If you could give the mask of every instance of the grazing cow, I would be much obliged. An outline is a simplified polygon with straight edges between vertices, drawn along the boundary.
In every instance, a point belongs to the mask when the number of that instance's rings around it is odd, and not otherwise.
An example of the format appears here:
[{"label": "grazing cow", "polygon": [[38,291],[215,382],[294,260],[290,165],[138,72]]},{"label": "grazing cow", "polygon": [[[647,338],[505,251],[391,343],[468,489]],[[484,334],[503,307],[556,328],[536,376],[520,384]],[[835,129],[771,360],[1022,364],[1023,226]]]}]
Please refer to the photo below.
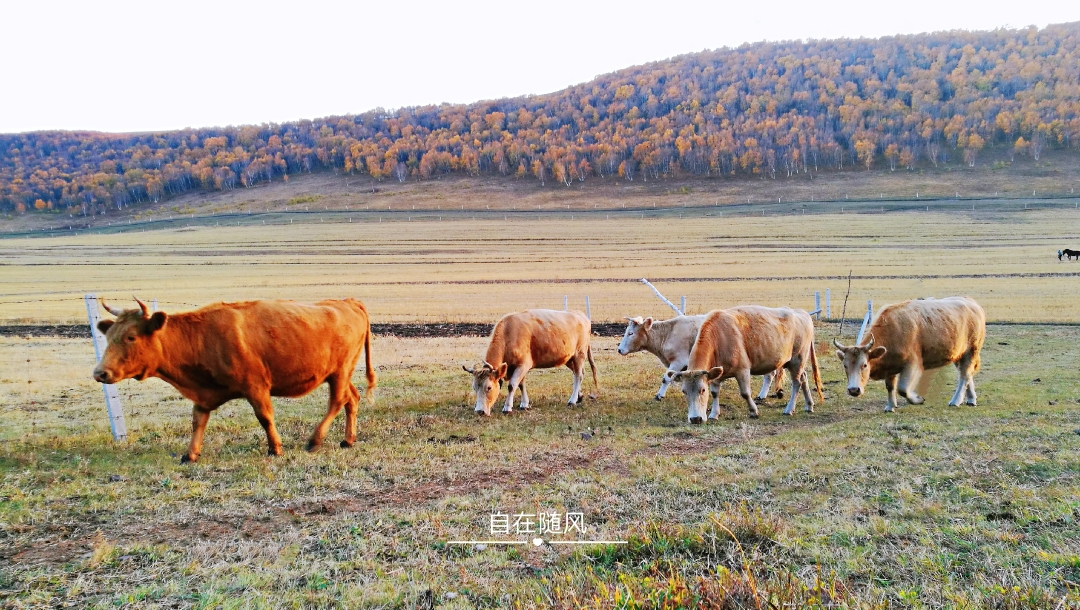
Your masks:
[{"label": "grazing cow", "polygon": [[[639,317],[626,317],[628,324],[617,350],[622,356],[644,350],[656,356],[667,369],[663,375],[660,387],[654,398],[658,401],[662,400],[675,374],[685,369],[688,364],[691,351],[705,315],[687,316],[682,315],[663,321],[655,321],[650,317],[643,319]],[[782,397],[783,391],[780,385],[783,379],[782,367],[772,374],[764,376],[763,386],[757,398],[762,401],[768,396],[770,387],[774,385],[778,388],[776,394],[777,398]]]},{"label": "grazing cow", "polygon": [[[813,345],[814,337],[813,320],[806,311],[787,308],[772,308],[757,306],[740,306],[710,312],[704,320],[691,353],[687,371],[676,374],[675,380],[681,383],[688,402],[688,422],[696,424],[703,423],[707,401],[706,382],[715,383],[734,376],[739,384],[740,393],[748,406],[751,417],[758,417],[758,409],[751,396],[750,376],[769,374],[782,367],[792,376],[792,394],[784,411],[784,415],[792,415],[800,388],[809,413],[814,411],[805,365],[810,363],[819,397],[823,400],[820,375]],[[714,396],[709,419],[716,419],[719,409],[718,398]]]},{"label": "grazing cow", "polygon": [[258,301],[212,304],[190,312],[168,315],[164,312],[148,313],[146,305],[139,301],[140,309],[120,310],[103,305],[117,320],[103,320],[97,325],[109,343],[93,374],[96,381],[110,385],[124,379],[161,378],[194,403],[192,433],[189,449],[180,462],[196,462],[201,452],[204,432],[211,412],[231,399],[247,398],[267,435],[269,455],[282,455],[282,444],[275,425],[271,396],[302,397],[324,382],[330,384],[328,411],[306,445],[310,452],[321,444],[334,417],[345,407],[345,438],[340,445],[347,448],[355,442],[359,393],[351,380],[362,350],[366,353],[367,400],[371,401],[377,378],[371,361],[371,337],[368,313],[361,302],[352,298],[307,304],[284,301]]},{"label": "grazing cow", "polygon": [[938,299],[913,300],[887,306],[882,309],[867,332],[869,339],[864,345],[847,347],[835,340],[837,357],[842,361],[848,379],[847,392],[855,398],[863,394],[868,379],[884,380],[888,394],[885,411],[890,413],[897,405],[897,391],[912,404],[922,404],[925,400],[914,391],[924,370],[955,364],[958,372],[958,385],[949,405],[956,406],[962,401],[974,407],[977,403],[973,375],[980,367],[980,352],[985,339],[985,311],[973,300],[964,296]]},{"label": "grazing cow", "polygon": [[566,365],[574,374],[573,388],[568,404],[573,405],[582,402],[582,385],[585,361],[589,363],[592,372],[594,387],[598,388],[597,376],[590,349],[591,325],[590,319],[580,312],[533,309],[502,316],[493,329],[484,362],[470,370],[463,366],[464,370],[473,376],[472,388],[476,395],[475,413],[490,416],[492,407],[497,400],[503,381],[508,380],[508,394],[502,413],[512,413],[515,393],[520,386],[522,394],[519,408],[526,411],[530,405],[524,381],[527,373],[534,368],[553,368]]},{"label": "grazing cow", "polygon": [[1068,249],[1064,249],[1059,251],[1058,257],[1060,261],[1063,256],[1070,260],[1076,259],[1080,259],[1080,251]]}]

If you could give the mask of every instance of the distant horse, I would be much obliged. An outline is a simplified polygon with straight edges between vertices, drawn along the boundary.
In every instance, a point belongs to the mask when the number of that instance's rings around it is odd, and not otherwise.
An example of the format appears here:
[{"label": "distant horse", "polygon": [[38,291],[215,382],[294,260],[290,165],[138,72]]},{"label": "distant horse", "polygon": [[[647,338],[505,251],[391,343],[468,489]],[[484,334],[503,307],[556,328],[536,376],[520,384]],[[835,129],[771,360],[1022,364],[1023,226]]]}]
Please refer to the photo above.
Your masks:
[{"label": "distant horse", "polygon": [[1068,249],[1060,250],[1058,256],[1059,260],[1061,260],[1063,256],[1068,258],[1070,260],[1076,259],[1080,259],[1080,251]]}]

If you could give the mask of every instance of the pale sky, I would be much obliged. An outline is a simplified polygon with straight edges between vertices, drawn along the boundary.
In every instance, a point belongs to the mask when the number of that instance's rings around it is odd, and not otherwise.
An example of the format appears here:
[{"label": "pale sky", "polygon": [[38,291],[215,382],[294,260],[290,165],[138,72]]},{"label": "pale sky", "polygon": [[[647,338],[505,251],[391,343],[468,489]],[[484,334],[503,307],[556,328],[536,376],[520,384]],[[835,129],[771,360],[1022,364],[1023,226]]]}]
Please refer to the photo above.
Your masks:
[{"label": "pale sky", "polygon": [[71,2],[5,0],[0,6],[0,57],[4,57],[4,86],[0,93],[0,133],[55,129],[125,132],[277,122],[444,102],[461,103],[555,91],[622,68],[687,53],[757,41],[847,37],[871,37],[952,29],[976,30],[1080,21],[1080,1],[912,0],[883,3],[791,1],[589,2],[585,1],[497,2],[482,0],[426,4],[422,2],[246,1],[131,2],[87,0]]}]

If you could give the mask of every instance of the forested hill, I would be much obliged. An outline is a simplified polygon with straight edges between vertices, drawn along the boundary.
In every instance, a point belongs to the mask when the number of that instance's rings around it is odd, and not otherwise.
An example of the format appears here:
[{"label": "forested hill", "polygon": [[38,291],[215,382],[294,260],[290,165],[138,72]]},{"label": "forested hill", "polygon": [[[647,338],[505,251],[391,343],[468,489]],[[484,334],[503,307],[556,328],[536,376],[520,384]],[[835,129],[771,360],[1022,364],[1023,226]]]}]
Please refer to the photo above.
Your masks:
[{"label": "forested hill", "polygon": [[427,179],[448,172],[517,176],[553,187],[616,174],[628,181],[690,175],[720,177],[745,175],[776,178],[809,171],[828,171],[851,166],[898,169],[979,162],[979,152],[992,147],[1037,158],[1045,148],[1075,149],[1080,143],[1080,22],[1037,29],[947,32],[876,39],[765,43],[688,55],[623,70],[553,94],[459,105],[428,106],[277,124],[118,135],[80,132],[42,132],[0,136],[0,210],[64,210],[88,214],[162,198],[191,189],[231,189],[328,168],[387,180]]}]

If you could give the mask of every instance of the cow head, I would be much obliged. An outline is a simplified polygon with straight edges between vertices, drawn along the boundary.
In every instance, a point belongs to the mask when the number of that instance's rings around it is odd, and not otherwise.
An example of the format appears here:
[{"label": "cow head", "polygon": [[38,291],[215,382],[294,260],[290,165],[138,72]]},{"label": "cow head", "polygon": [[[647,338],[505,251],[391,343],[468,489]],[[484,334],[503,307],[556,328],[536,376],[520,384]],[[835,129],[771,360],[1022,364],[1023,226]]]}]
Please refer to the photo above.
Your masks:
[{"label": "cow head", "polygon": [[492,407],[498,398],[503,381],[506,375],[508,366],[505,362],[495,367],[485,361],[483,364],[470,369],[462,367],[465,371],[473,376],[472,388],[476,395],[475,413],[490,416]]},{"label": "cow head", "polygon": [[618,347],[618,351],[620,355],[627,355],[642,350],[648,341],[647,334],[653,323],[653,318],[649,317],[643,320],[641,317],[626,317],[628,324],[623,337]]},{"label": "cow head", "polygon": [[93,372],[94,379],[100,383],[112,384],[125,379],[132,378],[142,380],[158,368],[163,353],[158,333],[167,322],[167,315],[163,312],[156,312],[151,315],[145,304],[136,299],[140,309],[124,310],[109,307],[101,300],[102,307],[115,316],[116,320],[101,320],[97,326],[98,330],[105,335],[107,345],[103,355]]},{"label": "cow head", "polygon": [[709,385],[723,374],[724,368],[719,366],[706,370],[689,370],[678,373],[672,379],[681,384],[681,388],[687,399],[688,407],[688,421],[693,424],[700,424],[704,422],[707,414],[706,410],[709,402]]},{"label": "cow head", "polygon": [[872,347],[875,340],[872,333],[868,343],[862,346],[854,346],[848,347],[841,344],[838,340],[834,339],[834,345],[838,348],[836,354],[842,363],[847,377],[847,391],[850,396],[857,397],[862,395],[870,375],[870,362],[883,356],[887,351],[885,346]]}]

